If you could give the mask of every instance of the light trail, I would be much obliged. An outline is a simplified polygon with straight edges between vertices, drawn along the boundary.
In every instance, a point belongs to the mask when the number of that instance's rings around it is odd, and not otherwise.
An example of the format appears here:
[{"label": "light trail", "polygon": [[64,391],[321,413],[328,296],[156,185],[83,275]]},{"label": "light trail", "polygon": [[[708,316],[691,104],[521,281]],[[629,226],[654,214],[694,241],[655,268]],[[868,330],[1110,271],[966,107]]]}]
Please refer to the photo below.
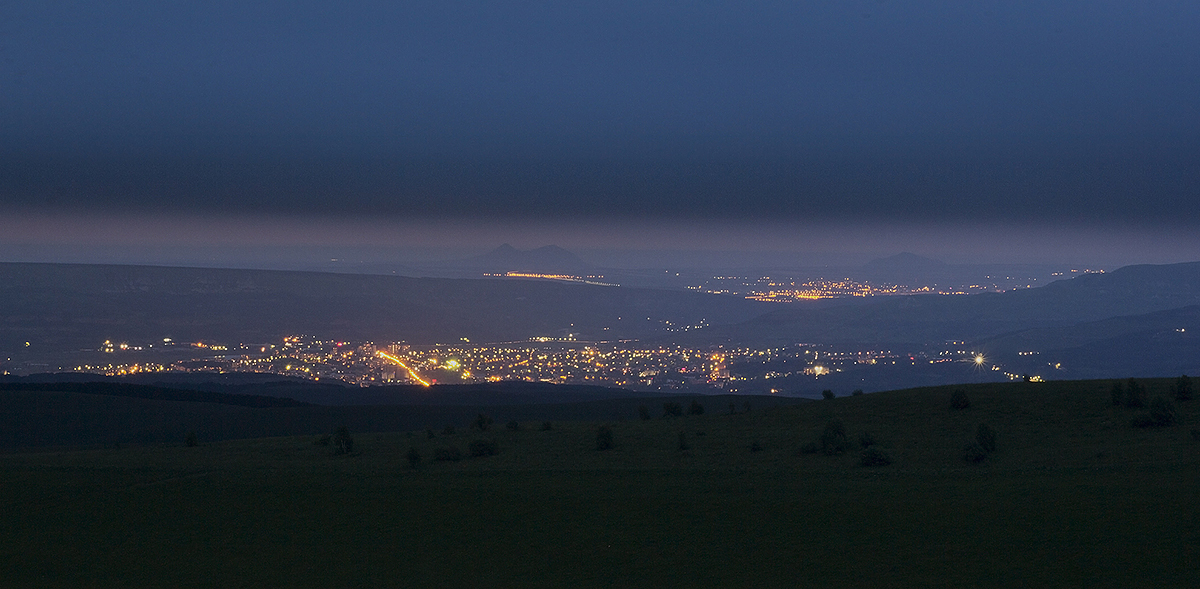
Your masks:
[{"label": "light trail", "polygon": [[389,353],[382,351],[378,351],[377,353],[379,357],[387,359],[395,363],[407,371],[412,379],[416,380],[417,382],[426,387],[431,386],[430,383],[421,378],[416,372],[397,357]]}]

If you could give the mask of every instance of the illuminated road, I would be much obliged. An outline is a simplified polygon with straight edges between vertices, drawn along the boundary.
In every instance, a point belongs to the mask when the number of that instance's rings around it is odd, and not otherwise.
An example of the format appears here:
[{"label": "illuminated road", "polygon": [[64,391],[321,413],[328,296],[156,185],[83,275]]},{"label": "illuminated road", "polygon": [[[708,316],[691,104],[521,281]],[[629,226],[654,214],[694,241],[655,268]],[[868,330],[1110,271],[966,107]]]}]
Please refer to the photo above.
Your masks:
[{"label": "illuminated road", "polygon": [[416,372],[397,357],[389,353],[382,351],[378,352],[379,357],[392,361],[407,371],[412,379],[424,386],[429,387],[430,383],[421,378]]}]

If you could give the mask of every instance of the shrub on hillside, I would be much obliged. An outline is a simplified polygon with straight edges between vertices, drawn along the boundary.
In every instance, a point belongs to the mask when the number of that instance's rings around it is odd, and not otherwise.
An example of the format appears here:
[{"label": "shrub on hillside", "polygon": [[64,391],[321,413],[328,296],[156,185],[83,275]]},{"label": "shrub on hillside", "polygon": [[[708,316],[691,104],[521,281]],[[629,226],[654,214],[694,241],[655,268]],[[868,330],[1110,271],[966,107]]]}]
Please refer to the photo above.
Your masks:
[{"label": "shrub on hillside", "polygon": [[677,416],[682,416],[682,404],[675,402],[664,402],[663,405],[664,417]]},{"label": "shrub on hillside", "polygon": [[493,456],[498,454],[498,445],[494,440],[477,439],[472,441],[468,445],[468,451],[472,457],[478,457]]},{"label": "shrub on hillside", "polygon": [[345,425],[338,427],[333,435],[332,442],[335,454],[339,455],[350,454],[353,450],[353,439],[350,434],[347,427]]},{"label": "shrub on hillside", "polygon": [[983,461],[987,456],[987,452],[978,442],[970,442],[963,448],[963,459],[968,462],[975,463]]},{"label": "shrub on hillside", "polygon": [[462,454],[458,447],[452,446],[436,448],[434,454],[434,461],[458,461],[462,459]]},{"label": "shrub on hillside", "polygon": [[869,447],[860,453],[860,466],[869,467],[885,466],[890,465],[892,461],[889,455],[882,450],[876,447]]},{"label": "shrub on hillside", "polygon": [[1114,381],[1111,390],[1111,405],[1115,407],[1123,406],[1125,403],[1125,392],[1121,382],[1119,381]]},{"label": "shrub on hillside", "polygon": [[613,448],[613,435],[612,428],[607,425],[602,425],[597,428],[596,439],[596,449],[600,451],[607,450]]},{"label": "shrub on hillside", "polygon": [[828,389],[822,391],[822,396],[824,400],[831,400],[835,398],[835,395],[833,391]]},{"label": "shrub on hillside", "polygon": [[1146,403],[1145,397],[1146,392],[1143,386],[1131,377],[1127,382],[1125,394],[1124,404],[1126,408],[1140,408],[1145,407]]},{"label": "shrub on hillside", "polygon": [[976,431],[975,441],[985,452],[990,454],[996,450],[996,434],[988,425],[980,423]]},{"label": "shrub on hillside", "polygon": [[481,413],[479,413],[471,425],[471,427],[481,432],[487,431],[493,422],[492,418]]},{"label": "shrub on hillside", "polygon": [[651,419],[650,411],[646,405],[643,404],[638,406],[638,415],[641,420],[646,421]]},{"label": "shrub on hillside", "polygon": [[1160,396],[1156,396],[1150,404],[1149,411],[1135,416],[1131,422],[1134,427],[1164,427],[1172,425],[1176,420],[1176,409],[1174,405],[1164,397]]},{"label": "shrub on hillside", "polygon": [[690,415],[703,415],[705,410],[703,405],[696,400],[692,400],[689,406],[688,413]]},{"label": "shrub on hillside", "polygon": [[853,396],[860,396],[864,394],[864,391],[861,389],[856,389],[850,394]]},{"label": "shrub on hillside", "polygon": [[1177,401],[1186,401],[1191,399],[1193,394],[1193,386],[1190,378],[1186,375],[1181,375],[1176,381],[1174,387],[1174,396]]},{"label": "shrub on hillside", "polygon": [[861,448],[867,448],[878,444],[877,440],[875,439],[873,435],[868,432],[861,432],[858,437],[858,441]]},{"label": "shrub on hillside", "polygon": [[511,431],[519,431],[521,428],[520,423],[515,420],[511,420],[506,424],[506,428]]},{"label": "shrub on hillside", "polygon": [[952,394],[950,400],[950,406],[952,409],[959,410],[969,408],[970,404],[969,400],[965,392],[960,389],[956,389]]},{"label": "shrub on hillside", "polygon": [[821,437],[820,444],[822,452],[827,455],[832,455],[844,452],[847,448],[847,438],[844,425],[839,419],[831,419],[826,425]]},{"label": "shrub on hillside", "polygon": [[406,455],[407,462],[409,463],[410,467],[414,469],[418,467],[421,460],[421,456],[419,451],[414,447],[410,447]]}]

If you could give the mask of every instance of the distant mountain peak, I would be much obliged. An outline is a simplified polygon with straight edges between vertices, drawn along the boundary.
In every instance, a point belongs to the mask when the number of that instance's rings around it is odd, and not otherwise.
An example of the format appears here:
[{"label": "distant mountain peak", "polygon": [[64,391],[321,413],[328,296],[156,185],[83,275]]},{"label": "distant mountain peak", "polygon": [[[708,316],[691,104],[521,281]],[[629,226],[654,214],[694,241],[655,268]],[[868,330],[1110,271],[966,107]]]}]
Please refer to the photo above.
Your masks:
[{"label": "distant mountain peak", "polygon": [[934,259],[925,257],[909,252],[903,252],[892,256],[873,260],[864,265],[865,268],[872,269],[929,269],[942,268],[946,266],[944,262]]}]

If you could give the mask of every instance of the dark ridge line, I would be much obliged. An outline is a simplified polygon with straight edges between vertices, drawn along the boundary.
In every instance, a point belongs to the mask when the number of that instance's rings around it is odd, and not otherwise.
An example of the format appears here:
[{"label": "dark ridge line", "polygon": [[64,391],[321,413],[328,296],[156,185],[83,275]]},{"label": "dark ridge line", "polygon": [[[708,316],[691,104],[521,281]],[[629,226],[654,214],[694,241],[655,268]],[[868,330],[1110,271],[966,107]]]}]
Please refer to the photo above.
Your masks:
[{"label": "dark ridge line", "polygon": [[15,383],[0,383],[0,391],[66,392],[167,401],[200,402],[256,408],[305,407],[314,405],[289,398],[242,394],[223,393],[178,389],[155,386],[123,383],[99,382]]}]

